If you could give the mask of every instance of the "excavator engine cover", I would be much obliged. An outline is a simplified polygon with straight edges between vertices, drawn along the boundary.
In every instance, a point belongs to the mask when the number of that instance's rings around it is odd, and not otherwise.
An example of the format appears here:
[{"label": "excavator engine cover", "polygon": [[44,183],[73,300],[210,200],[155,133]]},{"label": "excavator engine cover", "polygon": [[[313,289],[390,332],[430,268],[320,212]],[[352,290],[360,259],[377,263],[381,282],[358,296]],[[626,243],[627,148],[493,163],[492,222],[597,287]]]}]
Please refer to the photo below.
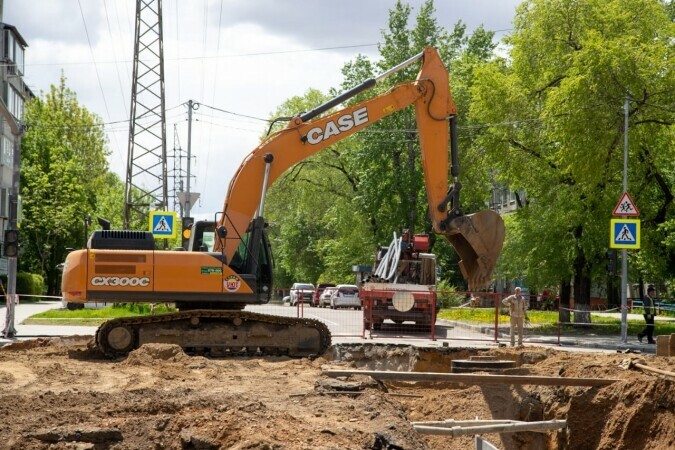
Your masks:
[{"label": "excavator engine cover", "polygon": [[500,215],[490,210],[485,210],[469,215],[461,215],[450,222],[448,232],[444,233],[460,257],[459,266],[463,276],[467,280],[469,290],[478,290],[488,288],[492,280],[492,274],[503,244],[505,233],[504,223]]}]

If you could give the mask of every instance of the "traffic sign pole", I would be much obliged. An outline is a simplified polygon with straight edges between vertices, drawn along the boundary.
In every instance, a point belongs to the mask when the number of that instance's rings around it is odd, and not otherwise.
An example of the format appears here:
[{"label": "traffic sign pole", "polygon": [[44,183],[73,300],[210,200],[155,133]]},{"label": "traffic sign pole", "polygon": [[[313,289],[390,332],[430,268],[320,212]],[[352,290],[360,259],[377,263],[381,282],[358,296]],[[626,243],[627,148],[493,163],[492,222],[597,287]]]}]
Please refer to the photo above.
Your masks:
[{"label": "traffic sign pole", "polygon": [[[622,250],[621,286],[621,343],[627,344],[627,284],[628,280],[627,257],[627,251],[624,247]],[[629,115],[629,99],[626,95],[624,106],[624,148],[623,171],[623,191],[628,192],[627,180],[628,160],[628,137]]]}]

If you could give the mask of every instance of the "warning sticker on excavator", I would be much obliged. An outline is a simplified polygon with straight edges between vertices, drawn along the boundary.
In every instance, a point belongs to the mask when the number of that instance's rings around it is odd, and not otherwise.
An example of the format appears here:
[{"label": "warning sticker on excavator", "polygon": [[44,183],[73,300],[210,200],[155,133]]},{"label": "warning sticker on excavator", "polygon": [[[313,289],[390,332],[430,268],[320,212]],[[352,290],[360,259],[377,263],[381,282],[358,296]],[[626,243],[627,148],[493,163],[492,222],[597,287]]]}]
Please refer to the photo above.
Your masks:
[{"label": "warning sticker on excavator", "polygon": [[233,292],[238,291],[241,285],[241,281],[238,276],[233,275],[229,275],[231,276],[226,277],[224,281],[224,285],[227,290]]}]

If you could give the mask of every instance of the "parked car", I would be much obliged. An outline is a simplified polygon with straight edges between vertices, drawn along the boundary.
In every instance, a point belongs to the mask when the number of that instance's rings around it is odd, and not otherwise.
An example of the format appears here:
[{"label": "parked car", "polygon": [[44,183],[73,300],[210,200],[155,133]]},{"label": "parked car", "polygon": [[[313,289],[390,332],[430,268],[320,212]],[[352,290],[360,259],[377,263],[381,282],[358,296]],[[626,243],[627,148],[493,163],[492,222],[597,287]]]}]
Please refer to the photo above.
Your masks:
[{"label": "parked car", "polygon": [[312,300],[314,293],[315,288],[313,284],[305,283],[294,283],[290,291],[290,302],[291,306],[296,306],[299,302],[306,303],[312,305]]},{"label": "parked car", "polygon": [[323,293],[320,296],[318,306],[323,308],[324,307],[330,307],[332,294],[337,290],[337,287],[329,287],[325,289],[324,289]]},{"label": "parked car", "polygon": [[362,306],[359,296],[359,288],[355,285],[338,285],[333,293],[331,297],[330,304],[331,309],[344,308],[352,308],[360,310]]},{"label": "parked car", "polygon": [[336,285],[332,283],[320,283],[322,284],[318,284],[315,290],[313,298],[313,306],[320,306],[319,301],[320,297],[326,288],[331,287],[335,287]]},{"label": "parked car", "polygon": [[290,303],[290,295],[286,296],[284,296],[282,300],[282,303]]}]

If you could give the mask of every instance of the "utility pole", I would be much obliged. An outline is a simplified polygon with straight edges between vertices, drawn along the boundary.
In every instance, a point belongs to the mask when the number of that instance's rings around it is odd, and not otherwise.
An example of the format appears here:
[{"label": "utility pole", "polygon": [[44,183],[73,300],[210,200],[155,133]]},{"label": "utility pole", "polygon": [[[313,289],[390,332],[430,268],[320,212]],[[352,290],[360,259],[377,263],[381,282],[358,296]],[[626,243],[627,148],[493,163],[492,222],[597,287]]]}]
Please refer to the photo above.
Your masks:
[{"label": "utility pole", "polygon": [[190,99],[186,104],[188,111],[188,132],[187,155],[186,184],[186,190],[177,193],[180,202],[182,213],[183,237],[182,246],[186,249],[189,241],[189,230],[194,222],[194,220],[191,216],[191,208],[199,198],[200,194],[191,191],[191,183],[192,175],[191,171],[192,153],[191,147],[192,139],[192,113],[200,108],[200,104]]},{"label": "utility pole", "polygon": [[[6,299],[6,307],[5,324],[1,335],[6,338],[14,338],[17,332],[14,326],[14,320],[16,301],[17,297],[16,292],[17,266],[18,246],[18,211],[20,174],[21,138],[24,132],[24,127],[13,118],[4,108],[0,108],[5,116],[4,118],[10,126],[14,138],[13,147],[13,165],[12,186],[10,190],[9,219],[9,225],[5,237],[5,251],[8,262],[8,267]],[[7,240],[9,235],[13,235],[12,252],[8,251],[8,244]]]},{"label": "utility pole", "polygon": [[187,170],[186,191],[184,213],[184,217],[190,217],[192,204],[191,191],[191,158],[192,160],[191,148],[192,114],[193,110],[197,110],[201,104],[188,100],[188,136],[187,159]]}]

